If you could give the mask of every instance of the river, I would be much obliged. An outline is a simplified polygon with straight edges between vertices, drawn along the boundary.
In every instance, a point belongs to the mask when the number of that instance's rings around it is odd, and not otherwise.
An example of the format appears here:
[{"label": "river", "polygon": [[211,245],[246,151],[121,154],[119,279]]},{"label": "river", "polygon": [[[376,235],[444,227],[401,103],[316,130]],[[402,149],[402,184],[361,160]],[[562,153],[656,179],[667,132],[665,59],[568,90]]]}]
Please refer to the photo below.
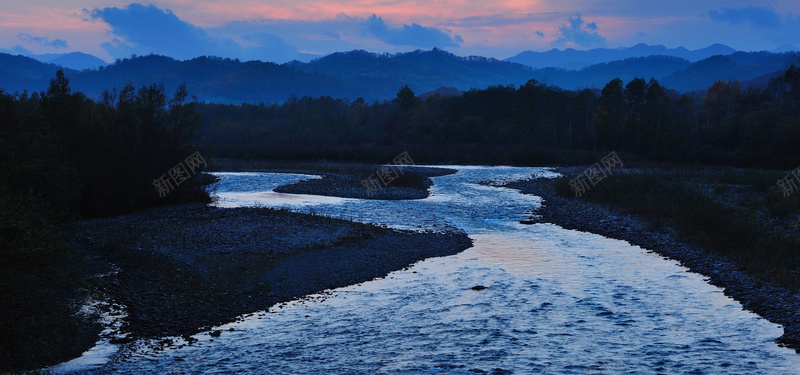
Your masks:
[{"label": "river", "polygon": [[193,345],[157,352],[145,348],[118,357],[106,355],[103,363],[90,355],[54,369],[58,372],[86,370],[120,373],[403,373],[533,373],[582,374],[587,373],[800,374],[800,356],[789,349],[778,347],[772,340],[781,335],[783,329],[747,311],[700,276],[673,262],[626,242],[546,224],[520,225],[542,201],[537,197],[523,195],[514,190],[477,184],[485,180],[507,181],[535,176],[552,178],[553,172],[540,168],[452,166],[460,172],[435,178],[429,199],[405,201],[384,201],[291,195],[271,192],[276,186],[310,176],[266,173],[223,173],[215,191],[220,208],[247,205],[285,207],[406,229],[460,229],[476,241],[473,247],[457,255],[424,260],[384,278],[326,292],[250,314],[238,322],[219,327],[224,333],[215,339],[202,332]]}]

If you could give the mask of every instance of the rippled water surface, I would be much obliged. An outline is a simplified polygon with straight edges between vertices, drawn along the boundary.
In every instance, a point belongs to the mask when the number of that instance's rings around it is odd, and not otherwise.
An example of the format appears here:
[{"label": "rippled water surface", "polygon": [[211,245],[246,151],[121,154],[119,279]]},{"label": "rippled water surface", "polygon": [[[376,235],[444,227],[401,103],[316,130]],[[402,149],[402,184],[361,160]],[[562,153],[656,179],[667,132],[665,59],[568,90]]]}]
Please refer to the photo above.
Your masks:
[{"label": "rippled water surface", "polygon": [[[244,321],[223,326],[221,337],[211,339],[207,334],[197,334],[198,342],[184,348],[153,352],[143,349],[105,364],[98,372],[189,373],[193,372],[306,373],[471,373],[475,371],[526,373],[740,373],[800,374],[800,356],[771,342],[783,332],[780,327],[742,309],[739,303],[724,296],[721,290],[704,282],[703,277],[626,242],[561,228],[551,224],[523,225],[519,223],[541,200],[507,189],[478,185],[477,181],[518,179],[534,175],[546,177],[552,174],[544,169],[493,167],[456,167],[460,173],[436,178],[431,198],[411,201],[373,201],[271,193],[276,186],[310,176],[260,173],[225,173],[216,189],[220,206],[256,205],[285,207],[384,224],[398,228],[463,229],[475,240],[475,246],[457,255],[425,260],[387,277],[281,305],[247,316]],[[477,284],[487,289],[472,290]]]}]

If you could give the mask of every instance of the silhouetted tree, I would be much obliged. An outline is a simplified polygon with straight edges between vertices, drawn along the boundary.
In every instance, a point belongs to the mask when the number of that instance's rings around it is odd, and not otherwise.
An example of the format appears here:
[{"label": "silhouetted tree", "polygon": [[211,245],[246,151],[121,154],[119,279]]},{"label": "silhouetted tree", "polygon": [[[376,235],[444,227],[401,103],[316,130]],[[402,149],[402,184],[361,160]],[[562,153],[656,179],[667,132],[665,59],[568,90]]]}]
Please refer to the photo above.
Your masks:
[{"label": "silhouetted tree", "polygon": [[420,104],[421,104],[421,100],[417,97],[412,89],[410,89],[408,85],[404,85],[398,92],[394,101],[397,103],[401,111],[408,111]]},{"label": "silhouetted tree", "polygon": [[604,87],[599,98],[595,118],[597,123],[598,145],[600,149],[611,149],[621,144],[620,140],[623,117],[624,98],[623,89],[623,82],[619,78],[615,78]]},{"label": "silhouetted tree", "polygon": [[651,79],[647,85],[645,96],[645,102],[643,108],[643,117],[642,130],[637,142],[640,146],[639,151],[655,156],[660,154],[662,146],[662,139],[665,137],[664,133],[669,121],[669,112],[670,100],[664,89],[655,79]]}]

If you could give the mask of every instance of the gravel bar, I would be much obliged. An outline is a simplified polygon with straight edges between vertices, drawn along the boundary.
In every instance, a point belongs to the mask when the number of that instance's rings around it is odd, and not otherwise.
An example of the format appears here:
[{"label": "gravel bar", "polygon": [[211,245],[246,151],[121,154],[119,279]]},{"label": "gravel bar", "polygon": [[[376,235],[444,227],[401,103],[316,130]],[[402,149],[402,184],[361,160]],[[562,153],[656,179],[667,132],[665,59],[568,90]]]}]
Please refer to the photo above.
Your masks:
[{"label": "gravel bar", "polygon": [[456,170],[444,168],[411,166],[402,168],[406,171],[424,175],[424,186],[415,187],[407,186],[402,186],[398,183],[390,183],[383,185],[373,174],[372,179],[377,185],[372,189],[367,189],[362,183],[366,180],[350,173],[330,173],[308,172],[312,174],[322,175],[321,179],[302,180],[296,183],[277,187],[274,191],[282,193],[301,194],[309,194],[348,198],[386,200],[398,200],[423,199],[429,197],[429,188],[434,184],[429,178],[457,173]]},{"label": "gravel bar", "polygon": [[471,246],[472,242],[464,232],[443,233],[402,231],[342,220],[267,208],[216,208],[195,203],[160,207],[128,215],[72,223],[68,229],[74,246],[81,246],[95,253],[97,258],[114,266],[119,272],[104,276],[99,282],[101,291],[112,301],[124,307],[128,315],[120,331],[128,334],[122,342],[140,338],[152,338],[168,336],[188,336],[237,319],[241,315],[267,309],[275,304],[325,290],[359,283],[382,277],[426,258],[456,254]]}]

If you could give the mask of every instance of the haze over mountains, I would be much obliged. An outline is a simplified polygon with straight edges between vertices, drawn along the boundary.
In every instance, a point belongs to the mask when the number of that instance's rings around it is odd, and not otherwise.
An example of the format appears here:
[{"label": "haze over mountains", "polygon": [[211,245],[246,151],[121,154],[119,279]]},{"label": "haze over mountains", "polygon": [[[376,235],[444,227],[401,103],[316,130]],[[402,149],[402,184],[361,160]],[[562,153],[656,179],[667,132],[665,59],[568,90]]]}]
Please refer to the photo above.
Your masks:
[{"label": "haze over mountains", "polygon": [[[89,69],[82,67],[102,60],[81,53],[34,58],[0,52],[0,87],[7,92],[36,92],[45,90],[50,80],[61,66],[76,66],[82,69],[64,69],[73,89],[97,98],[105,89],[120,89],[129,81],[138,87],[162,82],[168,91],[173,91],[184,81],[189,91],[203,101],[229,103],[254,102],[282,102],[293,96],[328,96],[355,99],[359,97],[369,101],[393,99],[402,85],[407,85],[418,94],[449,87],[464,91],[474,88],[482,89],[492,85],[520,85],[532,79],[566,89],[601,88],[615,77],[627,82],[635,78],[656,79],[664,86],[681,92],[705,89],[717,80],[737,79],[745,84],[760,84],[792,64],[800,65],[800,54],[796,52],[738,52],[722,44],[693,51],[640,44],[626,49],[554,50],[543,52],[525,52],[504,61],[482,57],[461,57],[439,49],[393,54],[376,54],[358,50],[331,54],[306,63],[297,61],[284,64],[205,57],[182,61],[163,56],[151,55],[120,60],[110,65],[96,65]],[[782,50],[794,49],[789,45]]]},{"label": "haze over mountains", "polygon": [[720,44],[715,44],[705,48],[696,50],[689,50],[683,47],[671,49],[658,45],[638,44],[632,47],[615,49],[605,48],[599,48],[588,50],[577,50],[569,48],[564,50],[553,49],[545,52],[526,51],[504,60],[530,66],[534,68],[560,68],[572,70],[579,70],[593,65],[632,58],[654,56],[672,56],[694,62],[716,55],[728,55],[738,51],[728,46]]},{"label": "haze over mountains", "polygon": [[19,46],[12,49],[4,49],[0,48],[0,53],[4,53],[29,57],[44,63],[51,63],[66,68],[78,70],[89,69],[94,69],[108,64],[107,62],[92,55],[80,52],[75,52],[55,54],[50,53],[46,54],[34,54],[23,48]]}]

